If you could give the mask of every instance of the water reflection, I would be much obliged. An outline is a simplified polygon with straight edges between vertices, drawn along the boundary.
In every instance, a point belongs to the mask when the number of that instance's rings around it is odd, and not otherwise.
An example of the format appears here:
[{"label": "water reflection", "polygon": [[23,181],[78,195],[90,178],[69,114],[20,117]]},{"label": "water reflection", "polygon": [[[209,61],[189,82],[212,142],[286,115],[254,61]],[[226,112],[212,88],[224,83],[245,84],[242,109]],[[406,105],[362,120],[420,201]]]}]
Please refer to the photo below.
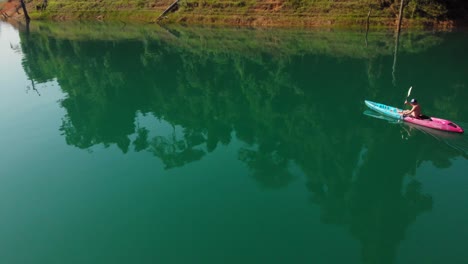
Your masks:
[{"label": "water reflection", "polygon": [[[23,65],[30,78],[39,84],[55,78],[67,96],[59,103],[67,111],[60,128],[67,144],[83,149],[89,149],[96,145],[117,146],[123,153],[147,151],[162,161],[167,170],[200,160],[221,145],[228,145],[234,140],[246,143],[237,150],[238,158],[249,168],[251,176],[264,188],[274,189],[288,186],[296,177],[291,171],[291,166],[297,166],[305,175],[312,202],[320,207],[322,223],[348,226],[351,234],[361,242],[363,263],[393,263],[398,245],[404,238],[406,230],[419,214],[432,209],[432,196],[421,192],[421,183],[414,178],[405,184],[404,177],[412,175],[423,161],[430,161],[437,167],[449,167],[452,158],[461,155],[458,149],[441,147],[437,141],[417,136],[407,140],[401,138],[400,127],[388,126],[362,118],[363,99],[381,98],[385,101],[398,100],[404,93],[392,89],[391,76],[387,76],[392,66],[392,38],[380,33],[378,40],[370,35],[367,49],[353,44],[362,42],[353,32],[308,32],[302,35],[267,31],[240,31],[220,29],[177,29],[177,35],[157,31],[159,36],[148,34],[141,36],[125,31],[120,41],[109,32],[101,39],[80,36],[79,29],[70,28],[65,33],[58,28],[32,28],[30,33],[22,33]],[[449,119],[460,119],[468,114],[463,101],[467,92],[458,81],[464,77],[462,69],[453,70],[447,62],[430,65],[441,75],[447,74],[446,85],[443,100],[426,98],[426,109],[434,111],[450,108],[445,117]],[[438,55],[463,48],[452,42],[443,46],[443,36],[416,33],[401,37],[400,69],[408,65],[426,65],[429,57],[420,55],[429,49]],[[142,125],[138,121],[139,114],[169,123],[166,135],[154,134],[160,127]],[[432,81],[416,67],[409,67],[407,76],[399,78],[402,83],[415,82],[426,83]],[[441,92],[431,85],[432,91],[436,96]],[[79,31],[76,35],[70,35],[73,30]]]}]

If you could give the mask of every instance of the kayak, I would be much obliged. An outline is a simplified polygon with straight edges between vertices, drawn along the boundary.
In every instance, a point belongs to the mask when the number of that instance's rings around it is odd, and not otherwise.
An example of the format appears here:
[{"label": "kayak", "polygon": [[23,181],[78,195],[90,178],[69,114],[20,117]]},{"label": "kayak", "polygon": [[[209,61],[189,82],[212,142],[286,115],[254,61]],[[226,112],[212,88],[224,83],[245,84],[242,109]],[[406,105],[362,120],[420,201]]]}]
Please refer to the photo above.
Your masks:
[{"label": "kayak", "polygon": [[379,113],[375,111],[368,109],[364,111],[363,114],[370,117],[379,119],[383,120],[388,121],[388,123],[394,124],[398,124],[402,123],[402,120],[397,119],[386,116]]},{"label": "kayak", "polygon": [[411,116],[404,116],[399,113],[404,110],[398,108],[366,100],[365,99],[365,104],[371,109],[379,113],[392,118],[402,120],[406,122],[429,128],[445,131],[457,133],[462,133],[465,131],[459,126],[451,121],[439,118],[433,117],[416,118]]}]

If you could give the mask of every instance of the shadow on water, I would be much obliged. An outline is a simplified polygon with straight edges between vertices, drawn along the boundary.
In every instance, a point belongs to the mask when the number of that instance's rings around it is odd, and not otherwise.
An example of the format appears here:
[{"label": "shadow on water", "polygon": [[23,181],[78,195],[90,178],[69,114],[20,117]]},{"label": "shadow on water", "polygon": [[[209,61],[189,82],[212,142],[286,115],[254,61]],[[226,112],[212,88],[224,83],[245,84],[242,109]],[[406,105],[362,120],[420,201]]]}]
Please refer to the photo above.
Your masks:
[{"label": "shadow on water", "polygon": [[[413,33],[402,36],[400,40],[399,71],[408,73],[399,75],[401,90],[392,89],[392,34],[383,32],[376,37],[369,35],[368,48],[362,47],[362,36],[353,32],[290,31],[178,28],[177,38],[163,30],[151,29],[141,36],[131,30],[120,33],[120,39],[108,28],[99,40],[93,28],[66,29],[43,25],[32,29],[27,38],[22,34],[23,66],[29,77],[39,83],[56,79],[66,96],[59,104],[67,111],[60,129],[68,145],[83,149],[99,145],[107,146],[116,145],[123,153],[145,151],[159,158],[169,170],[201,159],[221,146],[236,141],[244,143],[237,151],[239,159],[249,168],[251,176],[263,187],[273,189],[285,187],[297,178],[290,169],[292,163],[296,164],[305,176],[312,202],[320,206],[322,223],[348,226],[351,234],[361,242],[363,262],[368,263],[393,263],[398,245],[404,238],[406,230],[419,214],[432,209],[432,196],[422,193],[421,183],[412,176],[423,161],[430,161],[438,168],[449,166],[452,158],[460,155],[459,150],[467,148],[441,148],[437,142],[426,137],[414,137],[410,140],[402,139],[399,127],[383,125],[362,117],[363,99],[382,98],[386,101],[400,101],[408,83],[426,85],[424,99],[427,109],[443,109],[449,104],[452,110],[446,113],[450,119],[460,119],[468,114],[463,98],[467,97],[459,82],[467,71],[447,63],[452,59],[440,55],[440,63],[428,65],[429,59],[425,51],[444,54],[467,47],[456,42],[443,43],[444,34]],[[139,115],[166,122],[169,132],[164,135],[155,135],[153,126],[138,122]],[[445,77],[444,94],[452,95],[437,101],[440,81],[428,80],[427,67]],[[404,177],[411,177],[410,183],[405,183]]]}]

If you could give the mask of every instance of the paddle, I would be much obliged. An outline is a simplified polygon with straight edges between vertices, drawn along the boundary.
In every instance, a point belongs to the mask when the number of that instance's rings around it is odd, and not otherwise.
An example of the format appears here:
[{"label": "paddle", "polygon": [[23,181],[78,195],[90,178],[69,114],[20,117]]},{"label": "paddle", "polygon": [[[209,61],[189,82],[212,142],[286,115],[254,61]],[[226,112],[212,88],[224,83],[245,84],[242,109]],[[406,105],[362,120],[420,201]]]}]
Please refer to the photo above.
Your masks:
[{"label": "paddle", "polygon": [[407,96],[405,100],[405,104],[406,103],[408,98],[410,95],[412,90],[412,86],[411,86],[408,91]]},{"label": "paddle", "polygon": [[[412,86],[411,85],[408,91],[407,96],[405,100],[405,105],[407,103],[407,99],[408,99],[410,95],[412,90]],[[402,115],[404,117],[407,115]]]}]

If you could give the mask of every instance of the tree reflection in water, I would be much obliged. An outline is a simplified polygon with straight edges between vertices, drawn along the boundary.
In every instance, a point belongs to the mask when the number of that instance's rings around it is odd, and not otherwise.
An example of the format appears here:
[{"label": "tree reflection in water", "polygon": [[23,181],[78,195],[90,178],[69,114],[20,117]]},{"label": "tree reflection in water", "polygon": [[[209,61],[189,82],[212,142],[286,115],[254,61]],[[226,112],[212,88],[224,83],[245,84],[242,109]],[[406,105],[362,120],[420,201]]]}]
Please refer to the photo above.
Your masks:
[{"label": "tree reflection in water", "polygon": [[[362,118],[363,101],[369,94],[390,101],[401,97],[401,93],[382,89],[391,83],[382,68],[390,67],[391,50],[392,37],[379,42],[375,50],[363,52],[356,50],[352,35],[330,33],[309,33],[304,40],[296,35],[280,44],[269,42],[251,31],[227,32],[179,30],[179,41],[168,37],[115,40],[86,40],[49,36],[49,30],[33,30],[27,38],[23,35],[22,47],[25,57],[23,65],[30,78],[40,83],[56,78],[67,96],[60,102],[66,113],[60,129],[68,144],[84,149],[100,144],[106,146],[115,145],[125,153],[132,151],[147,151],[162,160],[167,170],[200,160],[209,152],[213,152],[219,144],[228,145],[234,138],[249,145],[238,149],[238,158],[247,165],[253,178],[264,188],[283,188],[297,178],[289,169],[293,162],[305,173],[312,202],[320,207],[321,219],[324,223],[348,226],[351,234],[361,241],[364,263],[394,263],[398,243],[404,238],[405,231],[418,215],[432,208],[432,196],[421,192],[421,183],[414,179],[404,185],[404,177],[413,174],[422,161],[431,161],[435,166],[444,167],[460,152],[451,148],[442,148],[436,142],[420,136],[407,140],[401,139],[398,128]],[[432,105],[428,102],[426,109],[442,109],[444,104],[463,106],[467,91],[455,83],[462,71],[441,67],[438,71],[447,73],[447,79],[456,81],[447,85],[446,94],[456,94]],[[137,113],[151,115],[172,125],[173,131],[167,135],[152,136],[151,129],[135,123]],[[423,53],[427,43],[440,44],[440,40],[430,35],[414,36],[411,53]],[[466,109],[453,109],[449,118],[459,118],[466,115]],[[441,47],[439,54],[463,47]],[[415,68],[411,74],[415,78],[426,75]],[[399,64],[404,68],[406,57],[403,49]],[[425,64],[426,58],[416,57],[420,60],[412,63]],[[317,42],[310,42],[314,34],[318,35]],[[240,46],[241,39],[252,39]],[[218,33],[226,38],[212,38]],[[323,45],[323,39],[330,40]]]}]

